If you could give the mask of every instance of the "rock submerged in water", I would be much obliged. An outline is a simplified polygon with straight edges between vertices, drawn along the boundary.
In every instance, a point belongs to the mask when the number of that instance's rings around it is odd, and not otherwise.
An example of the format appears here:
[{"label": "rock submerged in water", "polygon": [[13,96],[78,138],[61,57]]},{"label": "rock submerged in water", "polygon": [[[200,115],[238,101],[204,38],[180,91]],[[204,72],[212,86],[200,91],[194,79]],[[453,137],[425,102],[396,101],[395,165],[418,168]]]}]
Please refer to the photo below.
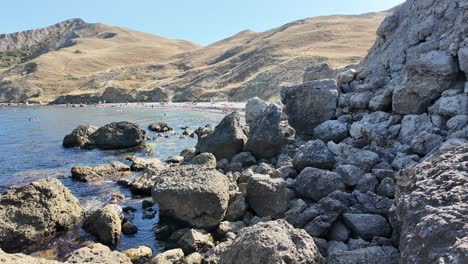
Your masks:
[{"label": "rock submerged in water", "polygon": [[96,129],[95,127],[86,125],[81,125],[74,130],[71,134],[65,136],[63,142],[63,147],[68,148],[76,147],[83,148],[94,148],[96,147],[102,149],[124,149],[138,146],[144,143],[146,132],[137,125],[133,123],[125,121],[120,122],[115,122]]},{"label": "rock submerged in water", "polygon": [[43,241],[52,237],[58,232],[69,229],[79,221],[83,214],[83,209],[79,202],[63,184],[57,179],[50,178],[40,180],[26,185],[12,188],[0,195],[0,248],[9,252],[13,252],[31,244]]},{"label": "rock submerged in water", "polygon": [[152,191],[153,200],[158,204],[161,215],[171,217],[189,224],[195,228],[201,228],[208,229],[215,228],[223,219],[228,206],[229,196],[229,181],[227,177],[216,170],[198,165],[181,165],[181,166],[165,169],[159,176],[154,179],[154,185]]},{"label": "rock submerged in water", "polygon": [[196,146],[196,151],[199,153],[208,152],[213,154],[216,158],[218,160],[226,159],[231,160],[234,156],[242,151],[247,140],[247,138],[240,124],[240,115],[236,111],[222,118],[224,119],[215,127],[214,131],[198,139]]},{"label": "rock submerged in water", "polygon": [[149,125],[148,128],[151,131],[160,132],[165,132],[172,131],[173,129],[170,125],[164,122],[157,122]]},{"label": "rock submerged in water", "polygon": [[97,210],[86,217],[83,223],[83,229],[92,234],[96,235],[99,241],[108,246],[114,249],[120,238],[122,227],[122,222],[123,218],[122,213],[122,209],[118,205],[109,204],[102,208]]}]

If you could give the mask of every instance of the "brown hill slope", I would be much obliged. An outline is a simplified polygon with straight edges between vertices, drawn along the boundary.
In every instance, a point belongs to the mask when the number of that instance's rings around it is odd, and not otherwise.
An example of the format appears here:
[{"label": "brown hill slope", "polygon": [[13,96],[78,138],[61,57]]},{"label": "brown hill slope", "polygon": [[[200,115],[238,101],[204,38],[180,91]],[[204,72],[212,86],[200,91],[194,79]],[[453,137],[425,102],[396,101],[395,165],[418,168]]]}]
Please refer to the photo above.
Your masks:
[{"label": "brown hill slope", "polygon": [[[0,73],[0,101],[4,101],[8,94],[21,89],[26,96],[19,98],[23,100],[35,92],[39,94],[34,100],[50,101],[63,94],[87,94],[100,95],[107,87],[119,87],[124,89],[153,90],[159,88],[164,88],[171,93],[173,101],[208,100],[212,98],[242,101],[253,96],[259,96],[265,99],[276,99],[282,86],[301,83],[304,69],[317,63],[327,61],[335,68],[359,62],[374,42],[376,28],[388,13],[382,12],[352,16],[338,15],[311,18],[297,21],[260,33],[245,31],[205,47],[195,49],[192,43],[169,40],[125,29],[96,24],[86,27],[86,32],[90,31],[97,34],[86,33],[86,37],[73,39],[74,45],[45,54]],[[122,101],[129,100],[124,95]],[[118,34],[109,38],[112,33]]]}]

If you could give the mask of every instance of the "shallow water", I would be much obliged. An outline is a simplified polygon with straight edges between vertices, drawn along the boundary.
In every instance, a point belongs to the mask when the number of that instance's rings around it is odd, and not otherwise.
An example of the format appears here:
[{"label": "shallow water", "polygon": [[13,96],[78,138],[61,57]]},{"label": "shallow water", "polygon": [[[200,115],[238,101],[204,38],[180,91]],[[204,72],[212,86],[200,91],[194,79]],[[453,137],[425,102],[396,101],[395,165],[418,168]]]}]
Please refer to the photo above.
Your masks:
[{"label": "shallow water", "polygon": [[[116,121],[130,121],[136,123],[145,128],[152,122],[161,121],[167,122],[175,129],[175,133],[168,133],[169,137],[161,140],[147,142],[148,147],[154,149],[154,156],[163,159],[169,156],[179,154],[182,149],[192,147],[196,144],[196,139],[188,138],[180,139],[178,134],[183,131],[180,127],[187,126],[192,130],[207,124],[216,124],[223,118],[223,114],[212,112],[154,108],[135,108],[115,107],[109,108],[88,106],[82,108],[60,107],[44,107],[0,108],[0,192],[13,185],[24,184],[44,177],[55,177],[60,179],[72,192],[86,208],[96,207],[109,200],[113,192],[122,192],[127,198],[121,205],[131,205],[139,209],[135,214],[134,223],[140,228],[136,235],[129,237],[123,235],[117,249],[122,250],[141,245],[149,246],[156,253],[163,249],[158,243],[152,231],[153,227],[158,222],[158,215],[152,219],[144,219],[142,215],[141,200],[133,199],[129,191],[116,185],[114,181],[108,181],[96,183],[84,183],[72,181],[70,175],[71,166],[82,165],[93,165],[116,160],[126,163],[125,157],[131,155],[146,156],[146,148],[135,149],[128,151],[114,151],[67,149],[62,147],[63,137],[81,124],[87,124],[99,126]],[[43,254],[59,255],[79,246],[85,241],[94,238],[78,228],[41,248],[41,252],[49,252]],[[157,137],[155,132],[147,131],[147,137]]]}]

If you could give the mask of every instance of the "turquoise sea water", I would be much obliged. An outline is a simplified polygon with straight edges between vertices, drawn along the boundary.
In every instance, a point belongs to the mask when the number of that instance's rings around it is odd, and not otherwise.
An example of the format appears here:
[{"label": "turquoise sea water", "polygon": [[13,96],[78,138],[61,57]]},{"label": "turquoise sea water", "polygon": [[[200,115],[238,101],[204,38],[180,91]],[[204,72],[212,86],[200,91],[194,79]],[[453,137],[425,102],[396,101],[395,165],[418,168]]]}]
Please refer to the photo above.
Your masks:
[{"label": "turquoise sea water", "polygon": [[[184,139],[179,138],[183,126],[187,126],[192,130],[207,124],[216,124],[223,118],[223,114],[210,112],[157,108],[95,107],[91,106],[80,108],[62,107],[48,107],[0,108],[0,192],[13,185],[24,184],[44,177],[57,177],[67,186],[86,208],[99,206],[110,199],[112,193],[117,192],[123,193],[127,198],[123,205],[132,205],[140,210],[136,212],[134,222],[140,229],[136,235],[129,237],[122,236],[121,241],[116,249],[123,250],[140,245],[151,246],[156,253],[164,247],[159,245],[152,231],[154,225],[157,224],[158,216],[153,219],[146,219],[142,218],[141,200],[133,199],[127,190],[118,186],[114,182],[110,181],[95,183],[80,183],[71,180],[70,170],[72,166],[81,165],[93,165],[116,160],[126,163],[125,157],[131,155],[146,156],[146,148],[127,151],[113,151],[70,149],[62,148],[63,137],[81,124],[87,124],[99,126],[116,121],[128,121],[136,123],[145,128],[152,122],[161,121],[167,122],[175,129],[175,133],[168,133],[169,137],[156,141],[148,141],[148,146],[154,150],[154,155],[150,156],[164,159],[169,156],[179,154],[182,149],[192,147],[196,144],[196,140],[188,137]],[[77,246],[82,242],[93,238],[78,228],[62,236],[48,245],[43,246],[41,250],[60,247],[58,255],[63,254]],[[147,130],[147,137],[156,137],[156,133]]]}]

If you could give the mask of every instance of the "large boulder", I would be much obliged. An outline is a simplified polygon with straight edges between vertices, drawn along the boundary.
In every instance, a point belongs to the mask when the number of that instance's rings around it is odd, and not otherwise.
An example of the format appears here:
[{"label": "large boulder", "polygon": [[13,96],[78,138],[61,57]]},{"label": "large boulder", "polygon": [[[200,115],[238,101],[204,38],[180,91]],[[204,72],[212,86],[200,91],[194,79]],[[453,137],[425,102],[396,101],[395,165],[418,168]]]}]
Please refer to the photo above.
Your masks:
[{"label": "large boulder", "polygon": [[31,263],[32,264],[59,264],[63,263],[53,260],[38,258],[37,258],[27,255],[20,253],[14,254],[10,254],[6,253],[0,249],[0,263],[5,264],[27,264]]},{"label": "large boulder", "polygon": [[121,207],[113,204],[109,204],[104,207],[95,211],[88,216],[86,218],[83,224],[83,228],[88,232],[97,236],[98,240],[104,244],[114,249],[120,239],[122,227],[121,228],[123,217]]},{"label": "large boulder", "polygon": [[229,181],[227,177],[214,169],[209,169],[193,165],[184,165],[172,168],[163,171],[156,179],[152,191],[152,197],[158,204],[161,216],[168,216],[187,223],[196,228],[203,228],[208,229],[216,227],[223,219],[228,206],[229,196]]},{"label": "large boulder", "polygon": [[198,139],[196,146],[196,149],[198,153],[208,152],[214,154],[217,160],[227,159],[229,160],[243,150],[247,138],[242,129],[240,122],[240,116],[238,112],[233,112],[225,117],[215,128],[214,131]]},{"label": "large boulder", "polygon": [[124,121],[122,122],[115,122],[101,127],[97,130],[90,136],[90,140],[93,142],[96,147],[103,149],[123,149],[138,146],[144,143],[146,138],[145,136],[146,132],[136,124],[129,122]]},{"label": "large boulder", "polygon": [[113,178],[126,176],[130,175],[130,167],[118,161],[114,161],[106,164],[102,164],[94,166],[80,166],[72,167],[71,172],[73,179],[78,181],[89,182],[102,180],[106,178]]},{"label": "large boulder", "polygon": [[224,264],[245,263],[256,264],[285,263],[309,263],[314,264],[325,263],[316,246],[313,239],[304,231],[299,229],[295,229],[284,220],[273,221],[260,223],[253,226],[242,229],[232,243],[219,252],[217,252],[218,264]]},{"label": "large boulder", "polygon": [[247,185],[247,200],[251,208],[260,216],[270,216],[274,218],[278,218],[283,216],[287,208],[287,184],[283,179],[277,178],[272,178],[268,175],[254,175],[249,178]]},{"label": "large boulder", "polygon": [[341,176],[337,173],[318,169],[309,167],[303,170],[297,177],[292,187],[300,196],[311,199],[317,201],[325,197],[329,194],[337,190],[344,191],[345,189],[345,185]]},{"label": "large boulder", "polygon": [[264,110],[268,107],[268,103],[264,101],[257,97],[255,97],[248,100],[245,107],[245,120],[247,124],[249,124],[257,118],[261,113]]},{"label": "large boulder", "polygon": [[22,247],[51,238],[58,232],[71,228],[76,223],[80,220],[83,214],[83,209],[79,202],[63,184],[58,179],[44,179],[22,186],[11,188],[0,195],[0,248],[8,252],[20,250]]},{"label": "large boulder", "polygon": [[338,96],[337,83],[333,80],[319,80],[315,81],[311,81],[300,85],[283,88],[281,92],[281,99],[284,106],[284,111],[288,117],[289,124],[295,129],[297,134],[302,135],[312,135],[315,127],[320,124],[335,117]]},{"label": "large boulder", "polygon": [[252,123],[250,129],[250,133],[249,138],[245,146],[245,151],[251,152],[257,159],[270,158],[277,156],[283,144],[284,138],[280,124],[281,120],[281,110],[276,105],[272,104],[262,111]]},{"label": "large boulder", "polygon": [[468,145],[435,156],[411,168],[406,169],[400,172],[397,178],[396,215],[401,225],[400,240],[400,247],[403,263],[465,263],[467,259],[468,235],[467,225],[468,221],[468,195],[466,191],[468,187]]},{"label": "large boulder", "polygon": [[69,134],[64,137],[63,142],[63,147],[68,148],[76,147],[83,148],[91,148],[93,147],[93,143],[89,140],[90,135],[94,133],[98,128],[93,126],[87,125],[80,125]]},{"label": "large boulder", "polygon": [[301,146],[299,148],[295,154],[292,161],[294,168],[298,170],[301,170],[307,167],[314,167],[324,169],[332,169],[335,164],[335,158],[332,152],[328,148],[324,142],[320,140],[312,140]]}]

